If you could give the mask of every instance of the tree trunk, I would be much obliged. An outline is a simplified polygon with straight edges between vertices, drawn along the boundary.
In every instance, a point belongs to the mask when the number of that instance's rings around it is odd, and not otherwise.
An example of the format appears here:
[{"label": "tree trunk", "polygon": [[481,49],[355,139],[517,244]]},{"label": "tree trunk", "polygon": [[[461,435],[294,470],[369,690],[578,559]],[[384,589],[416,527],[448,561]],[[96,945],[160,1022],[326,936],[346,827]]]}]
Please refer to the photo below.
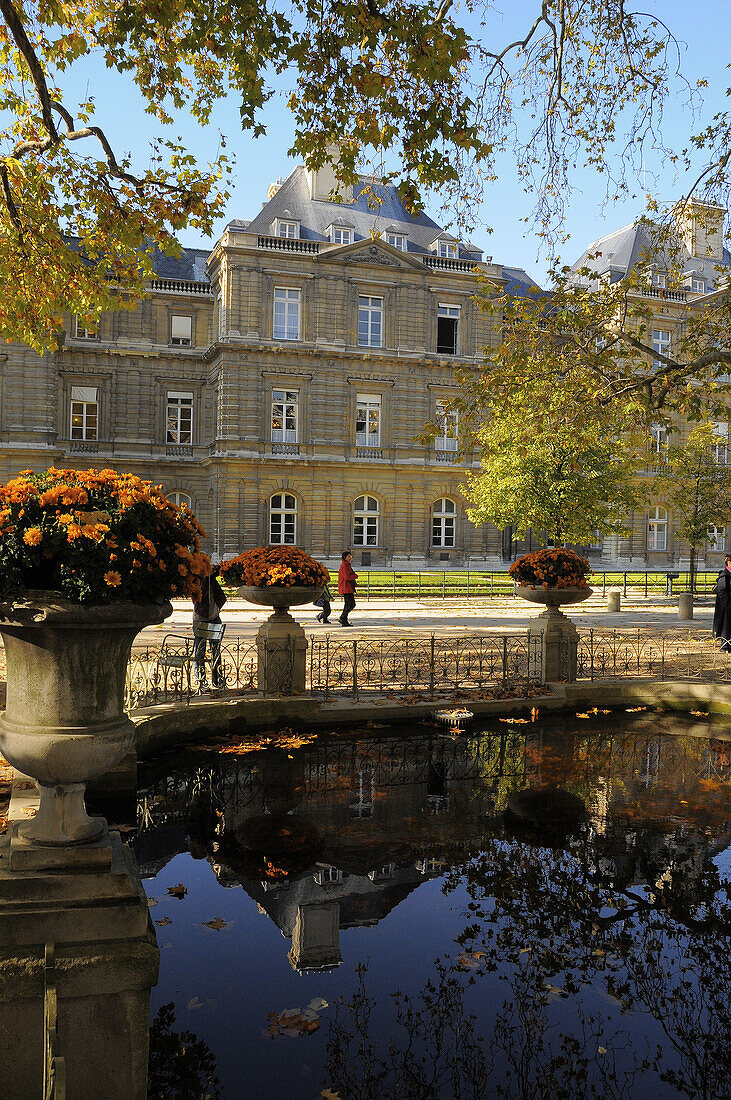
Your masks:
[{"label": "tree trunk", "polygon": [[691,544],[690,550],[689,569],[689,589],[691,598],[694,598],[695,592],[696,560],[697,562],[697,549],[695,544]]}]

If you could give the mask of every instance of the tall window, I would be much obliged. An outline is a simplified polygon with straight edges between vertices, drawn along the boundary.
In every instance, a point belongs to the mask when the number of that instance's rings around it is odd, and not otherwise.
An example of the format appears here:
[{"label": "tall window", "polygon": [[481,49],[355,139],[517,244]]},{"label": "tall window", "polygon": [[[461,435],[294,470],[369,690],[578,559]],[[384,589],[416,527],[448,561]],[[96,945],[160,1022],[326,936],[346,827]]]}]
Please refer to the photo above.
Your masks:
[{"label": "tall window", "polygon": [[181,315],[171,315],[171,344],[177,346],[190,346],[192,343],[192,317]]},{"label": "tall window", "polygon": [[437,329],[437,352],[442,354],[457,355],[459,348],[458,334],[460,315],[460,306],[440,304],[438,308]]},{"label": "tall window", "polygon": [[331,242],[340,245],[348,245],[352,243],[352,230],[349,228],[345,228],[334,226],[331,229]]},{"label": "tall window", "polygon": [[450,498],[442,498],[434,504],[432,520],[432,543],[433,547],[448,548],[455,546],[456,515],[456,505]]},{"label": "tall window", "polygon": [[371,394],[357,394],[356,421],[356,445],[363,447],[379,447],[381,440],[381,395]]},{"label": "tall window", "polygon": [[166,439],[167,444],[181,444],[188,445],[192,444],[193,412],[193,394],[189,392],[167,392]]},{"label": "tall window", "polygon": [[707,536],[709,548],[714,551],[725,551],[726,547],[725,527],[709,526]]},{"label": "tall window", "polygon": [[72,440],[98,440],[98,387],[89,387],[73,386],[71,392],[71,419],[70,428]]},{"label": "tall window", "polygon": [[722,422],[716,422],[713,426],[716,439],[711,446],[711,455],[715,464],[724,466],[728,465],[728,423]]},{"label": "tall window", "polygon": [[656,506],[650,512],[648,520],[648,535],[647,544],[648,550],[663,551],[667,549],[668,516],[666,510],[660,506]]},{"label": "tall window", "polygon": [[278,443],[298,443],[298,417],[299,391],[292,391],[277,389],[272,391],[271,441]]},{"label": "tall window", "polygon": [[664,462],[668,449],[668,429],[664,426],[657,424],[651,424],[651,450],[656,456],[660,456],[660,460]]},{"label": "tall window", "polygon": [[451,242],[441,240],[438,243],[438,254],[440,257],[454,259],[457,255],[457,245]]},{"label": "tall window", "polygon": [[439,430],[435,440],[435,449],[445,451],[458,451],[458,410],[451,410],[447,411],[444,402],[436,402],[436,419]]},{"label": "tall window", "polygon": [[354,509],[353,544],[357,546],[377,546],[379,539],[379,504],[375,497],[364,495],[355,500]]},{"label": "tall window", "polygon": [[97,339],[98,335],[98,331],[97,326],[77,316],[75,318],[75,336],[79,339]]},{"label": "tall window", "polygon": [[402,234],[387,233],[387,242],[394,247],[403,251],[407,251],[407,236]]},{"label": "tall window", "polygon": [[170,500],[179,507],[185,507],[192,510],[192,497],[187,493],[180,491],[175,491],[166,494],[168,499]]},{"label": "tall window", "polygon": [[358,346],[382,347],[383,311],[383,297],[360,296],[358,307]]},{"label": "tall window", "polygon": [[[665,354],[669,353],[671,341],[671,335],[669,330],[653,330],[653,350]],[[662,361],[655,359],[652,364],[656,368],[660,368],[665,365]]]},{"label": "tall window", "polygon": [[270,544],[295,544],[296,540],[297,508],[297,502],[295,496],[286,492],[273,495],[270,499],[270,535],[269,540]]},{"label": "tall window", "polygon": [[296,288],[275,287],[273,305],[273,339],[300,340],[300,334],[301,290]]}]

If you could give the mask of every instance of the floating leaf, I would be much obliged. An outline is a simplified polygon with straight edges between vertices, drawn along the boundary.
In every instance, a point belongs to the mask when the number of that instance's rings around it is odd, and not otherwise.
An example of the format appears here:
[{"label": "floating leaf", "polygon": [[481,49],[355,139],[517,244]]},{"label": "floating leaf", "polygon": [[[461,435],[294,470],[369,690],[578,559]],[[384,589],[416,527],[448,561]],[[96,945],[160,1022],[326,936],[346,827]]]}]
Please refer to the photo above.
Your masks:
[{"label": "floating leaf", "polygon": [[167,891],[168,895],[175,897],[182,900],[188,892],[187,888],[184,884],[180,883],[168,888]]},{"label": "floating leaf", "polygon": [[203,922],[203,927],[205,927],[219,932],[230,925],[223,918],[219,917],[207,922]]},{"label": "floating leaf", "polygon": [[163,918],[155,921],[155,924],[160,927],[163,927],[171,924],[172,920],[167,916]]}]

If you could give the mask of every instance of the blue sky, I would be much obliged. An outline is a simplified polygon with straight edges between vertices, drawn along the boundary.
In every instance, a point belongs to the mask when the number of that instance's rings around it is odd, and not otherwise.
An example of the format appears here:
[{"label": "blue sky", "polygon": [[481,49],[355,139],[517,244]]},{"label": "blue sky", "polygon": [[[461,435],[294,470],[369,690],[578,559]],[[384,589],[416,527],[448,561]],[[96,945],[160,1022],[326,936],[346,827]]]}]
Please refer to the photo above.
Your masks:
[{"label": "blue sky", "polygon": [[[293,137],[285,90],[275,94],[266,109],[267,137],[256,139],[241,133],[234,99],[219,104],[212,125],[203,131],[187,117],[178,117],[170,135],[183,135],[190,150],[205,164],[217,154],[219,129],[226,135],[228,150],[236,156],[235,182],[225,218],[215,227],[219,233],[230,218],[253,218],[265,200],[267,185],[278,176],[286,177],[298,161],[286,157]],[[724,95],[730,84],[728,30],[731,0],[707,0],[700,6],[681,0],[645,0],[641,8],[662,18],[683,45],[682,72],[692,83],[701,78],[709,81],[702,118],[706,119],[729,105]],[[545,276],[546,258],[536,234],[524,222],[531,209],[531,198],[522,191],[508,156],[500,164],[499,180],[486,189],[481,221],[470,237],[498,262],[526,268],[539,281]],[[63,81],[69,103],[72,96],[94,95],[97,111],[96,121],[104,127],[117,150],[130,150],[137,167],[146,165],[154,121],[143,112],[131,82],[105,69],[103,65],[88,59]],[[566,225],[572,240],[561,247],[562,260],[573,262],[590,241],[632,221],[643,210],[642,179],[637,179],[637,196],[603,206],[607,181],[580,169],[576,174],[576,191],[569,202]],[[539,0],[501,0],[494,15],[502,42],[508,42],[515,31],[527,29],[535,15]],[[649,149],[646,158],[646,186],[662,199],[669,200],[682,193],[687,181]],[[666,140],[681,147],[696,125],[679,92],[666,103],[664,130]],[[205,247],[209,243],[191,231],[182,237],[182,244]]]}]

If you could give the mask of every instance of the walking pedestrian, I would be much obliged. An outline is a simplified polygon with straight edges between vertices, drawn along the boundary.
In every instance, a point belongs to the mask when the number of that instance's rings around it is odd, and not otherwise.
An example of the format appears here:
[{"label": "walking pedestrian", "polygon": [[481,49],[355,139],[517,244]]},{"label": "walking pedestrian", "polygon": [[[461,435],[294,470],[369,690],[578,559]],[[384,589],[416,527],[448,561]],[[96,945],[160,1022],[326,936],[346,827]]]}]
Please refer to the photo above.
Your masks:
[{"label": "walking pedestrian", "polygon": [[199,690],[207,690],[205,658],[207,642],[210,653],[212,687],[219,690],[223,685],[221,658],[221,639],[224,631],[219,612],[227,600],[218,580],[218,567],[214,567],[212,573],[201,582],[201,599],[194,602],[193,625],[194,639],[194,660],[195,674]]},{"label": "walking pedestrian", "polygon": [[720,572],[713,590],[715,597],[715,603],[713,625],[713,635],[722,639],[721,649],[729,651],[731,647],[731,554],[726,554],[724,569]]},{"label": "walking pedestrian", "polygon": [[350,550],[344,550],[341,555],[342,559],[338,575],[338,593],[344,597],[343,610],[338,620],[342,626],[350,626],[348,619],[349,613],[356,607],[355,594],[357,583],[357,574],[352,567],[352,555]]},{"label": "walking pedestrian", "polygon": [[316,617],[317,621],[328,624],[331,612],[331,604],[332,598],[330,589],[328,584],[326,584],[321,595],[315,602],[316,606],[321,607],[321,611]]}]

